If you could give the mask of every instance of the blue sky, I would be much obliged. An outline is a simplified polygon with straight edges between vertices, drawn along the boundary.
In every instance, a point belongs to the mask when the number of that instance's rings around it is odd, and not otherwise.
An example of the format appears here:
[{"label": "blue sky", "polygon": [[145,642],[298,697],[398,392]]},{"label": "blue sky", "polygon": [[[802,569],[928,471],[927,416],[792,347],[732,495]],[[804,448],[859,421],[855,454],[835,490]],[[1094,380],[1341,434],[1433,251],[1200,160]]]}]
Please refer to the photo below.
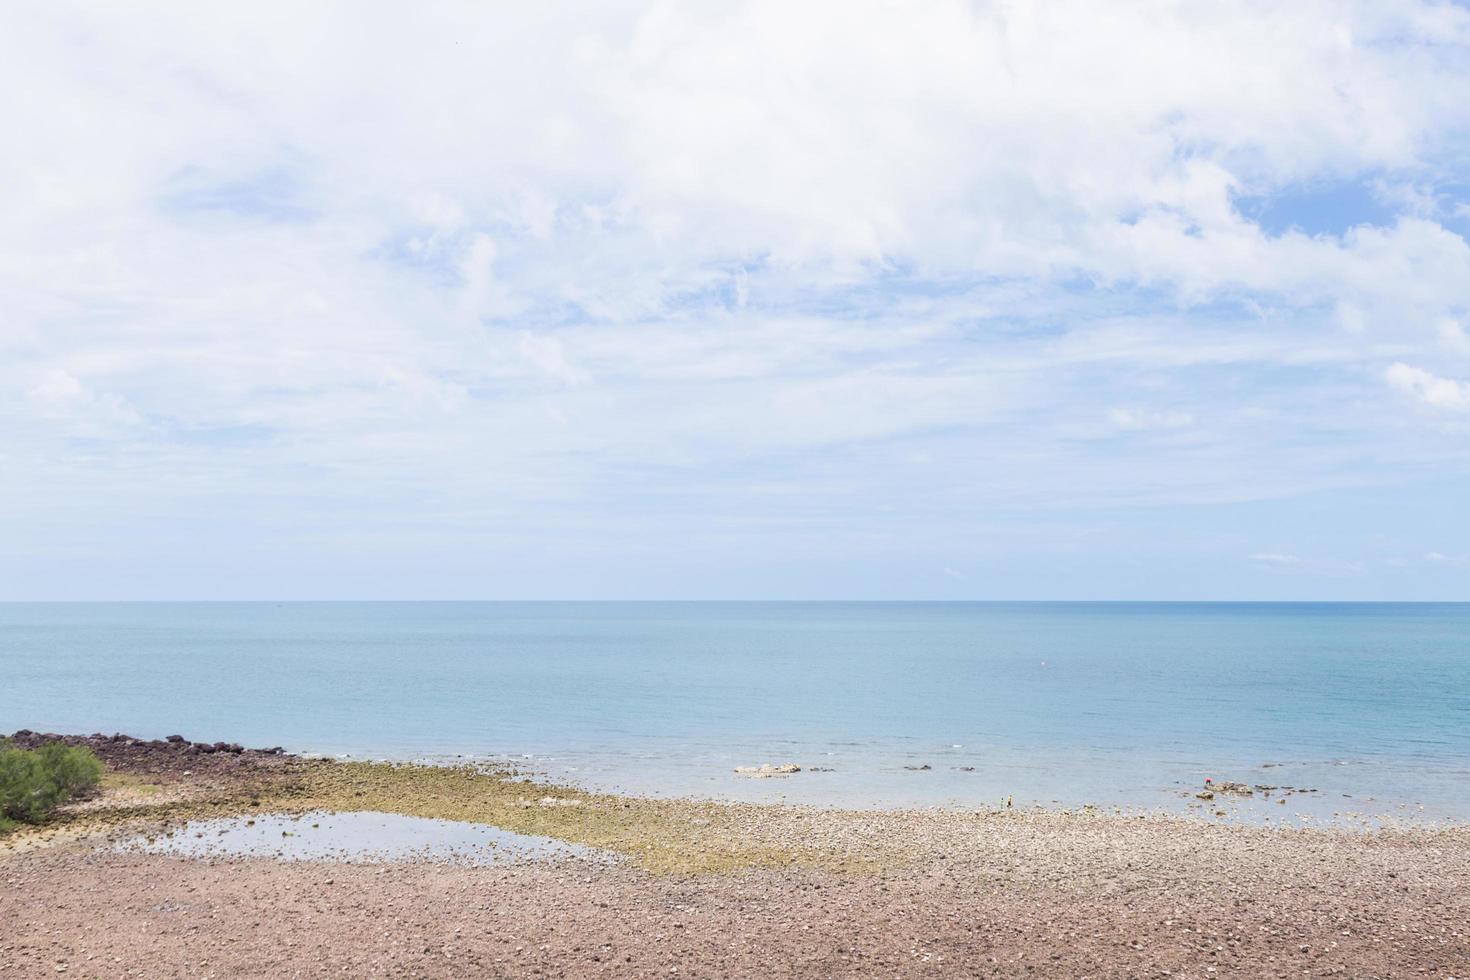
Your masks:
[{"label": "blue sky", "polygon": [[933,598],[1470,599],[1470,10],[1444,3],[943,4],[606,4],[532,9],[254,4],[243,10],[164,3],[121,11],[58,2],[15,13],[0,43],[1,119],[9,146],[0,170],[0,598]]}]

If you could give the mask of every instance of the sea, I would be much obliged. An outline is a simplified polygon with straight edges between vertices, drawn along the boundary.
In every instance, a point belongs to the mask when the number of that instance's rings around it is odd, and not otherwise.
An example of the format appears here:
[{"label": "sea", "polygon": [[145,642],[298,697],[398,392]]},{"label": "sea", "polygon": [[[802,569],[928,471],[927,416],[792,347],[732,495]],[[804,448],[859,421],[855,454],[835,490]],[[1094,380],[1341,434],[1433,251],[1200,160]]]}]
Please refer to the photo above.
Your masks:
[{"label": "sea", "polygon": [[[507,765],[524,774],[596,790],[849,807],[1085,807],[1206,819],[1382,826],[1470,819],[1470,604],[955,602],[198,602],[194,603],[0,603],[0,729],[220,740],[332,757]],[[800,766],[789,776],[756,779],[733,770],[763,764]],[[1205,800],[1206,781],[1251,786],[1250,796],[1221,793]]]}]

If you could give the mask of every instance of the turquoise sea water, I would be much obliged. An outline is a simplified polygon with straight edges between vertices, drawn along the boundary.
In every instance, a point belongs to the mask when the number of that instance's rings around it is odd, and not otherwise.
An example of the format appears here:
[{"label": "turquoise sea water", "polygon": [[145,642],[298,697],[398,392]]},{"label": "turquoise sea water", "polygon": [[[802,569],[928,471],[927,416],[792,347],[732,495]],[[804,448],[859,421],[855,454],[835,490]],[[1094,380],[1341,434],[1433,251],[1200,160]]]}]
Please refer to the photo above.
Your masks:
[{"label": "turquoise sea water", "polygon": [[[0,728],[166,735],[377,758],[507,758],[563,781],[643,792],[865,805],[925,804],[990,805],[1010,794],[1018,804],[1119,804],[1185,810],[1204,777],[1313,789],[1274,809],[1259,794],[1246,809],[1265,814],[1361,812],[1429,819],[1470,819],[1470,604],[830,603],[276,603],[0,604]],[[795,762],[808,770],[784,780],[749,780],[731,774],[735,765]]]}]

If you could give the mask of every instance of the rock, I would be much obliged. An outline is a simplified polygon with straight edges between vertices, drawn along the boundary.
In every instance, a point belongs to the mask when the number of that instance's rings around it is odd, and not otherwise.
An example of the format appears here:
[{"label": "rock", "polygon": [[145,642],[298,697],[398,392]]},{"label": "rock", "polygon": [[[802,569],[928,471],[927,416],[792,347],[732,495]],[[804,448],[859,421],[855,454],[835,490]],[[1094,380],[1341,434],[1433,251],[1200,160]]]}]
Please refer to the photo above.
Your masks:
[{"label": "rock", "polygon": [[1212,787],[1215,791],[1234,795],[1245,796],[1253,796],[1253,790],[1249,785],[1237,782],[1220,782]]},{"label": "rock", "polygon": [[928,764],[923,764],[917,766],[907,765],[903,767],[907,770],[914,771],[927,771],[932,769],[932,766]]},{"label": "rock", "polygon": [[734,773],[755,778],[766,778],[787,775],[801,771],[800,767],[794,764],[785,764],[779,765],[763,764],[759,766],[735,768]]},{"label": "rock", "polygon": [[1195,798],[1203,800],[1213,800],[1215,795],[1212,791],[1205,790],[1195,794]]},{"label": "rock", "polygon": [[185,743],[186,739],[181,735],[174,734],[172,735],[166,736],[165,741],[176,744]]}]

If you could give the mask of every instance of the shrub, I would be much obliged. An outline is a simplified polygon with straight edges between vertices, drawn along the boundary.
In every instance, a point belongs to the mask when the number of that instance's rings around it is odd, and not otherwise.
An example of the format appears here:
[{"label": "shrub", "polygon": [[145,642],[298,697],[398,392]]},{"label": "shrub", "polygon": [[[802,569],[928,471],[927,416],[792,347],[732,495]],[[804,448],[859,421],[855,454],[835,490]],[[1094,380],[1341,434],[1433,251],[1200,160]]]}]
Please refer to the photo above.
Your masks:
[{"label": "shrub", "polygon": [[11,821],[38,823],[46,819],[59,804],[96,786],[103,771],[102,764],[89,749],[52,743],[33,750],[20,749],[0,742],[0,830],[5,830]]}]

